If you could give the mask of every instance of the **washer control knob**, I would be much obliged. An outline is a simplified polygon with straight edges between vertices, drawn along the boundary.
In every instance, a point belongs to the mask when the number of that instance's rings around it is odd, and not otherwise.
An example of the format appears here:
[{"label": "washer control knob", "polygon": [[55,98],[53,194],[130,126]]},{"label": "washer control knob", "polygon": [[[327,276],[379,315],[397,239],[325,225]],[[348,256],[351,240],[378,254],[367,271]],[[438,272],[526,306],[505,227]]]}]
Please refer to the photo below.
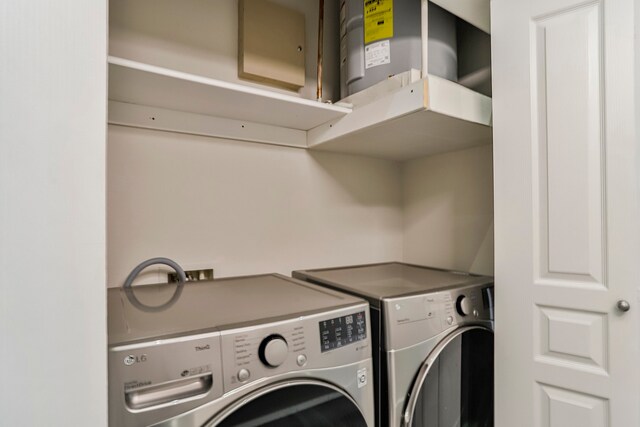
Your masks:
[{"label": "washer control knob", "polygon": [[250,375],[250,372],[246,369],[242,368],[244,369],[240,369],[237,374],[237,377],[240,382],[243,382],[249,379]]},{"label": "washer control knob", "polygon": [[472,303],[470,299],[463,295],[460,295],[457,300],[456,306],[458,313],[462,316],[466,316],[472,313],[473,308],[472,307]]},{"label": "washer control knob", "polygon": [[300,354],[299,356],[298,354],[296,361],[298,365],[299,366],[301,367],[305,365],[307,361],[307,359],[306,355],[302,354]]},{"label": "washer control knob", "polygon": [[448,325],[452,325],[454,321],[454,318],[452,316],[448,316],[446,319]]},{"label": "washer control knob", "polygon": [[286,340],[282,336],[273,334],[269,336],[262,341],[259,348],[259,355],[260,359],[266,366],[273,367],[278,367],[286,360],[288,353],[288,346]]}]

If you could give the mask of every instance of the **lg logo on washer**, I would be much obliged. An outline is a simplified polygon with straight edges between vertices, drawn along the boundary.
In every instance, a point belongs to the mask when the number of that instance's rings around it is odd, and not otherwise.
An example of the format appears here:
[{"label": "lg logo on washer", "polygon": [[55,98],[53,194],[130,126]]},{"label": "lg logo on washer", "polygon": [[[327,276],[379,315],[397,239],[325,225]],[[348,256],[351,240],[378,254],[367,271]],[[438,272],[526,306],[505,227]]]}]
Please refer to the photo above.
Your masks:
[{"label": "lg logo on washer", "polygon": [[126,366],[130,366],[136,363],[140,363],[148,361],[147,360],[147,354],[143,354],[139,356],[131,355],[129,355],[124,358],[124,363]]}]

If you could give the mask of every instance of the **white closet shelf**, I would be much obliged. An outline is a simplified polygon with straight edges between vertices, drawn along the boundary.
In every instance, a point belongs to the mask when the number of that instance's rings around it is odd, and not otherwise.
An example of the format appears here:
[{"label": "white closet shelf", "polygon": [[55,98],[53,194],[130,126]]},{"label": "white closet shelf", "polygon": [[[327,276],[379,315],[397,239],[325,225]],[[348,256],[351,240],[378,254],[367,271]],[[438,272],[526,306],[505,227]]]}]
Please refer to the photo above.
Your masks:
[{"label": "white closet shelf", "polygon": [[492,140],[492,102],[491,98],[444,79],[430,75],[423,79],[403,87],[373,101],[355,106],[351,113],[318,126],[307,133],[307,147],[314,149],[366,155],[402,161],[426,155],[458,150],[475,146],[489,144]]},{"label": "white closet shelf", "polygon": [[491,143],[491,98],[444,79],[431,76],[375,97],[358,95],[353,107],[327,104],[267,90],[213,79],[111,56],[109,60],[109,122],[115,124],[280,145],[356,154],[402,161],[422,156],[461,149]]},{"label": "white closet shelf", "polygon": [[236,120],[300,130],[308,130],[326,122],[348,114],[352,109],[336,105],[328,104],[262,89],[200,76],[117,57],[111,56],[107,59],[109,63],[109,99],[113,101]]}]

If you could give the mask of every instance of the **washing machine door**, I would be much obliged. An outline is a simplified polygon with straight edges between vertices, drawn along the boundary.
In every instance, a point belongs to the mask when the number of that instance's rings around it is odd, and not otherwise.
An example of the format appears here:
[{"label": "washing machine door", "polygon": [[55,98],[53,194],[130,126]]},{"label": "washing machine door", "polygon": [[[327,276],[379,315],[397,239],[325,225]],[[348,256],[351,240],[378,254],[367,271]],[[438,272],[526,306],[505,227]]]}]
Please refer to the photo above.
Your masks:
[{"label": "washing machine door", "polygon": [[311,380],[298,380],[275,384],[261,389],[241,399],[229,407],[206,424],[207,427],[252,427],[256,426],[275,427],[367,427],[366,421],[354,400],[339,388],[327,383]]},{"label": "washing machine door", "polygon": [[494,345],[493,332],[484,326],[467,326],[457,330],[442,340],[423,362],[409,394],[403,416],[403,426],[424,427],[494,427],[493,407],[493,363]]}]

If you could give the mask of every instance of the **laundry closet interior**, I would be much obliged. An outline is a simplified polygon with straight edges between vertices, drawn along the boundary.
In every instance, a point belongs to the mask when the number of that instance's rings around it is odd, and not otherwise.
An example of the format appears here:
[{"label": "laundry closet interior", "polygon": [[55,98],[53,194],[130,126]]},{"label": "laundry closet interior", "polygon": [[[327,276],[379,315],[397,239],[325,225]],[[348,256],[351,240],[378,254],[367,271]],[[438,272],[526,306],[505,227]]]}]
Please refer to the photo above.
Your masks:
[{"label": "laundry closet interior", "polygon": [[[399,261],[489,275],[493,274],[493,199],[490,97],[433,77],[403,83],[355,106],[340,103],[340,1],[325,0],[322,92],[325,103],[316,102],[318,19],[318,1],[273,1],[304,15],[304,86],[295,91],[238,77],[238,1],[110,0],[109,5],[109,116],[107,155],[107,286],[120,287],[131,269],[141,260],[162,255],[178,261],[187,270],[213,268],[215,278],[275,272],[288,274],[297,269]],[[166,282],[165,270],[151,268],[142,273],[136,283]],[[475,19],[488,23],[488,1],[477,1],[485,8]],[[435,118],[424,108],[430,95],[431,107],[445,112]]]},{"label": "laundry closet interior", "polygon": [[[107,163],[107,269],[109,332],[109,401],[110,425],[271,425],[400,426],[493,425],[493,205],[489,1],[462,6],[453,1],[240,1],[110,0],[109,5],[109,85]],[[368,286],[344,309],[341,294],[323,297],[323,274],[312,269],[372,264],[353,270],[356,281],[374,275],[371,286],[405,280],[404,285],[392,285],[364,307]],[[166,283],[175,266],[160,263],[130,272],[141,261],[156,257],[170,258],[195,279],[215,277],[216,281],[178,285],[144,285]],[[398,332],[380,332],[400,325]]]}]

